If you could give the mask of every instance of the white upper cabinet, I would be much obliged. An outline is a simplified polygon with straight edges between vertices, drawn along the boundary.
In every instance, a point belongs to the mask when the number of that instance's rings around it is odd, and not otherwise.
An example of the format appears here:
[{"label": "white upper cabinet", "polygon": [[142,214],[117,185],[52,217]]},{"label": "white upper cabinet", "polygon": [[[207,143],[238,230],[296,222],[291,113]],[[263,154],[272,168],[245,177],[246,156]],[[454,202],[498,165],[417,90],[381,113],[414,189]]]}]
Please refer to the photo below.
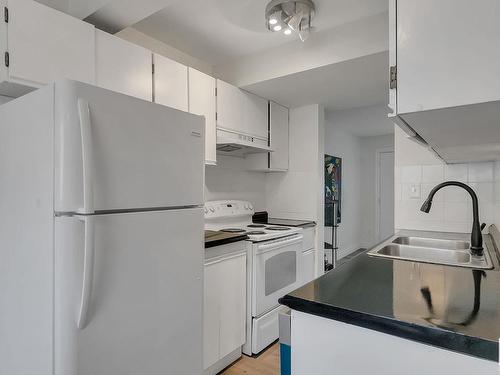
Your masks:
[{"label": "white upper cabinet", "polygon": [[197,70],[190,67],[188,71],[189,83],[189,112],[195,114],[205,116],[205,156],[206,164],[216,165],[216,98],[215,94],[216,86],[216,79]]},{"label": "white upper cabinet", "polygon": [[153,54],[154,72],[154,101],[157,103],[184,111],[188,111],[188,68],[184,65],[163,56],[157,54]]},{"label": "white upper cabinet", "polygon": [[389,57],[392,73],[389,106],[393,109],[394,121],[411,137],[447,162],[461,162],[500,159],[500,127],[498,121],[500,116],[500,50],[498,46],[500,38],[500,24],[497,19],[500,14],[500,2],[496,0],[439,0],[390,0],[389,17]]},{"label": "white upper cabinet", "polygon": [[273,152],[262,154],[250,154],[246,156],[247,162],[247,168],[250,170],[273,172],[271,171],[287,171],[289,167],[289,109],[274,102],[269,102],[269,123],[270,145]]},{"label": "white upper cabinet", "polygon": [[392,64],[397,63],[397,113],[405,113],[500,100],[500,48],[498,47],[500,38],[500,2],[496,0],[479,0],[471,2],[470,0],[391,0],[391,46]]},{"label": "white upper cabinet", "polygon": [[[2,50],[2,68],[0,72],[0,94],[19,96],[31,89],[40,87],[50,82],[63,78],[67,78],[93,84],[95,83],[95,42],[94,26],[34,1],[28,0],[11,0],[0,2],[3,10],[5,6],[9,15],[6,23],[3,19],[0,27],[0,46]],[[8,52],[8,65],[6,59]]]},{"label": "white upper cabinet", "polygon": [[217,127],[223,129],[233,131],[247,135],[257,137],[264,139],[268,139],[268,125],[267,100],[238,88],[223,81],[217,79]]},{"label": "white upper cabinet", "polygon": [[152,100],[152,53],[148,50],[107,33],[96,29],[96,85],[105,88],[118,92],[139,98],[150,101]]}]

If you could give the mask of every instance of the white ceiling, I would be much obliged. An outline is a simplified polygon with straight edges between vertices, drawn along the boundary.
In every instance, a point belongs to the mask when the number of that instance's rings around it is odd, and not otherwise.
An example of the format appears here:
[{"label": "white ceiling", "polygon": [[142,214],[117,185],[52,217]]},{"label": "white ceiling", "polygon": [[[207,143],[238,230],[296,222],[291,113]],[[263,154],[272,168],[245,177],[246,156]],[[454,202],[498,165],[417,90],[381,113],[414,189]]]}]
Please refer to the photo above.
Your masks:
[{"label": "white ceiling", "polygon": [[[245,55],[267,50],[288,42],[297,36],[286,36],[281,33],[272,33],[267,30],[264,21],[264,11],[268,0],[174,0],[171,5],[135,24],[134,28],[184,52],[214,65],[221,64]],[[317,8],[317,15],[312,24],[318,32],[387,11],[388,5],[387,0],[314,0]]]},{"label": "white ceiling", "polygon": [[327,111],[333,111],[388,103],[388,81],[387,77],[388,57],[387,51],[375,54],[293,74],[261,82],[243,87],[247,90],[263,97],[268,98],[291,108],[311,104],[323,104]]}]

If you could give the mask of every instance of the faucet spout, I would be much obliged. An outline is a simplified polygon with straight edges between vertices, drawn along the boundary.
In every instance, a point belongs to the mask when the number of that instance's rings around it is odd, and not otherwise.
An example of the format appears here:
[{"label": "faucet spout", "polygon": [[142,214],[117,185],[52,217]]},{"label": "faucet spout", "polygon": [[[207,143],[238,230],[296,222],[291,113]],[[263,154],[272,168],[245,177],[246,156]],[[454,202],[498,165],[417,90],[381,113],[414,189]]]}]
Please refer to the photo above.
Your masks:
[{"label": "faucet spout", "polygon": [[472,200],[473,208],[473,224],[471,234],[471,245],[470,250],[473,255],[479,256],[483,255],[483,244],[481,231],[481,227],[479,223],[478,200],[477,196],[473,189],[469,186],[463,183],[456,181],[448,181],[437,185],[431,190],[427,198],[422,205],[420,209],[422,212],[429,213],[432,205],[433,198],[437,191],[447,186],[456,186],[462,188],[467,191],[470,195]]}]

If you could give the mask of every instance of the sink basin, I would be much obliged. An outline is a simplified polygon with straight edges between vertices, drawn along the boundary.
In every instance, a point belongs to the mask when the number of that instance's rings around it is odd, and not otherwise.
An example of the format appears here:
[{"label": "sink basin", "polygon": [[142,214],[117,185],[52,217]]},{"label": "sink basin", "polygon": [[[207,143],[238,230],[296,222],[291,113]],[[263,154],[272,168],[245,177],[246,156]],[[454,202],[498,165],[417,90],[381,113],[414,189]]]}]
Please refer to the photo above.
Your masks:
[{"label": "sink basin", "polygon": [[450,240],[429,238],[417,237],[398,237],[391,242],[396,244],[416,246],[419,247],[425,247],[441,249],[456,250],[469,250],[470,246],[469,242],[456,240]]},{"label": "sink basin", "polygon": [[473,256],[469,250],[469,243],[465,241],[436,239],[419,237],[397,237],[392,240],[379,246],[368,252],[370,256],[400,260],[453,266],[478,269],[492,269],[493,267],[489,253],[486,247],[482,256]]}]

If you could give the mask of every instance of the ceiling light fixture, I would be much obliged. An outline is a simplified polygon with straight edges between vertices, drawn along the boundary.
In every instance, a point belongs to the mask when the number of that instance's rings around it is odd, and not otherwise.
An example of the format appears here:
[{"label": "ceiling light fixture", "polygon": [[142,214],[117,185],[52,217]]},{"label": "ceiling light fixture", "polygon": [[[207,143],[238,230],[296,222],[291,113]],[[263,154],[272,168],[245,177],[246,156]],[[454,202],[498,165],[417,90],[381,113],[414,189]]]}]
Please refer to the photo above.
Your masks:
[{"label": "ceiling light fixture", "polygon": [[315,6],[312,0],[272,0],[267,6],[265,11],[266,23],[268,29],[274,32],[282,30],[285,35],[290,35],[293,31],[297,32],[302,41],[306,40],[312,28],[311,21],[315,14]]}]

